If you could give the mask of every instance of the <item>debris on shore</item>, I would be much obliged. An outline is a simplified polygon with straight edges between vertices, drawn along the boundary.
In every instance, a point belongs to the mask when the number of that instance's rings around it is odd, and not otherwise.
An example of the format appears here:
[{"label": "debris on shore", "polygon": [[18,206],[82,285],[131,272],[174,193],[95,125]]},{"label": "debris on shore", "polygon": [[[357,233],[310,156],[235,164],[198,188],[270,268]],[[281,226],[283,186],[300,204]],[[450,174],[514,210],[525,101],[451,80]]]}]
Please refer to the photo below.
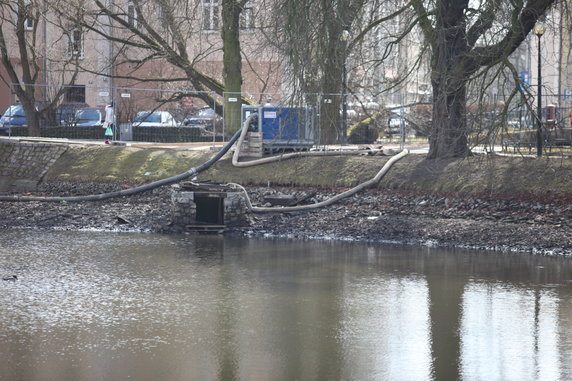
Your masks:
[{"label": "debris on shore", "polygon": [[[450,194],[427,194],[411,191],[370,189],[326,208],[306,212],[259,214],[250,215],[248,224],[230,230],[229,234],[257,237],[277,237],[301,239],[326,239],[397,243],[547,254],[572,255],[572,201],[564,197],[541,201],[537,198],[514,198],[484,197]],[[170,225],[170,189],[166,187],[133,196],[100,201],[72,203],[1,202],[0,228],[124,231],[182,233]],[[250,187],[248,191],[253,201],[261,205],[277,199],[295,199],[305,203],[314,203],[330,197],[339,191],[335,189]],[[38,192],[45,195],[60,195],[71,188],[76,193],[91,194],[109,191],[119,186],[115,184],[82,183],[69,184],[57,181],[42,184]]]}]

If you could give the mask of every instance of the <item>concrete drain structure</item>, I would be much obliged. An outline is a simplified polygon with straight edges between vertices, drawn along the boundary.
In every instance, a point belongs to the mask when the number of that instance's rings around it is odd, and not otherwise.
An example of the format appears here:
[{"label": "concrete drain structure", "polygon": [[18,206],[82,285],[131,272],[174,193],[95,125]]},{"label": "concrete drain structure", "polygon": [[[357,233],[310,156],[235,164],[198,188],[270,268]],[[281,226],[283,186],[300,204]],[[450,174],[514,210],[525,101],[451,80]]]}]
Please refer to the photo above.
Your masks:
[{"label": "concrete drain structure", "polygon": [[247,205],[242,194],[231,188],[220,184],[206,183],[201,184],[189,182],[186,182],[172,187],[172,224],[187,231],[221,233],[225,231],[228,226],[234,226],[246,224]]}]

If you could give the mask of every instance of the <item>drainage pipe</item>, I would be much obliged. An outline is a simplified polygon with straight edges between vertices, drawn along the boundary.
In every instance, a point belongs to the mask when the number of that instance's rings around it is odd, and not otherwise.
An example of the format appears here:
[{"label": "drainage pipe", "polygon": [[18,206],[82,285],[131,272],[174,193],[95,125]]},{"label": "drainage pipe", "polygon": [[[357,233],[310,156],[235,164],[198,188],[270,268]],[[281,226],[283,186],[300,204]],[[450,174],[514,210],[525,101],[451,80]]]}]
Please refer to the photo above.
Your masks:
[{"label": "drainage pipe", "polygon": [[[128,196],[151,190],[163,186],[179,182],[206,170],[223,157],[234,144],[239,140],[231,161],[235,167],[245,167],[263,164],[301,156],[330,156],[347,154],[351,155],[362,154],[358,151],[334,151],[300,152],[287,154],[245,162],[238,162],[241,146],[248,131],[248,126],[255,114],[247,118],[243,125],[219,152],[206,162],[183,173],[140,186],[113,192],[92,195],[78,196],[24,196],[20,195],[0,196],[0,201],[23,201],[64,202],[98,201],[117,197]],[[322,202],[306,206],[272,208],[258,207],[253,207],[244,188],[236,183],[231,185],[243,190],[246,196],[247,204],[250,210],[257,213],[298,211],[317,208],[329,205],[341,199],[354,194],[369,186],[379,182],[395,161],[406,155],[409,152],[405,150],[390,159],[375,177],[349,190]]]},{"label": "drainage pipe", "polygon": [[[297,157],[318,156],[330,156],[353,155],[362,155],[363,151],[336,150],[324,151],[296,152],[283,154],[275,156],[243,162],[239,162],[240,151],[248,130],[249,122],[257,115],[252,113],[245,121],[243,125],[242,130],[232,157],[232,165],[239,168],[271,163]],[[372,150],[371,152],[376,152]]]},{"label": "drainage pipe", "polygon": [[221,159],[224,154],[229,150],[239,137],[242,129],[239,129],[227,143],[219,152],[206,162],[197,167],[194,167],[183,173],[140,186],[113,192],[92,195],[78,196],[67,196],[63,197],[51,196],[24,196],[20,195],[4,196],[0,196],[0,201],[32,201],[55,202],[70,202],[93,201],[103,200],[123,196],[128,196],[147,191],[152,190],[161,186],[167,185],[179,182],[195,175],[210,168],[214,163]]},{"label": "drainage pipe", "polygon": [[246,190],[243,186],[233,183],[228,184],[228,185],[240,190],[244,193],[248,209],[252,212],[257,213],[288,212],[303,211],[315,209],[328,206],[342,199],[353,195],[368,187],[375,185],[381,180],[393,165],[396,162],[408,154],[410,150],[404,150],[400,153],[390,158],[378,173],[373,178],[354,187],[346,191],[324,201],[313,204],[287,207],[253,207]]}]

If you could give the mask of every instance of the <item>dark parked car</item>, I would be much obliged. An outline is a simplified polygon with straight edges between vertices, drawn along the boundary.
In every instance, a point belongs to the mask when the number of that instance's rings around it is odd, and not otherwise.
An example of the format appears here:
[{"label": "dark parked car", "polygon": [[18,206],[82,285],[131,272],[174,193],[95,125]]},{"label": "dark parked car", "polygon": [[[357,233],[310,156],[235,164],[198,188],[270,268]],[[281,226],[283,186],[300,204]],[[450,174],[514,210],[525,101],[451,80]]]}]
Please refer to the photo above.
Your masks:
[{"label": "dark parked car", "polygon": [[86,108],[84,109],[77,110],[74,116],[75,122],[74,120],[74,125],[78,127],[99,126],[103,126],[103,117],[102,113],[99,109],[95,108]]},{"label": "dark parked car", "polygon": [[0,135],[5,135],[7,136],[11,134],[11,127],[27,126],[27,121],[22,105],[18,104],[9,107],[0,118]]},{"label": "dark parked car", "polygon": [[197,114],[190,117],[184,119],[183,124],[185,126],[203,127],[207,130],[212,131],[213,127],[216,127],[216,131],[219,132],[222,130],[222,118],[211,108],[204,108],[199,110]]},{"label": "dark parked car", "polygon": [[56,121],[58,125],[63,126],[72,126],[76,125],[77,121],[76,119],[76,115],[78,111],[89,107],[89,105],[82,103],[63,103],[56,109],[55,116]]}]

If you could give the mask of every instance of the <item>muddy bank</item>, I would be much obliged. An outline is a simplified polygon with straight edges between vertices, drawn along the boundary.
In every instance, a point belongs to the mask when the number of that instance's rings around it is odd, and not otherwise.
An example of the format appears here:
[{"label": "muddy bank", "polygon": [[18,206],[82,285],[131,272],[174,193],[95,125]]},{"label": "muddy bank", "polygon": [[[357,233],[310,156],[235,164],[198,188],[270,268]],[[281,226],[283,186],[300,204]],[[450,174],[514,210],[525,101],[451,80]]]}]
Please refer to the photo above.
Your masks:
[{"label": "muddy bank", "polygon": [[377,190],[366,192],[343,201],[329,208],[315,212],[256,216],[248,233],[257,236],[267,234],[298,238],[350,239],[361,241],[406,243],[420,245],[474,248],[501,251],[530,252],[548,254],[572,255],[572,204],[566,199],[543,203],[533,200],[482,198],[465,196],[461,197]]},{"label": "muddy bank", "polygon": [[[425,194],[414,191],[368,190],[326,208],[309,212],[265,214],[250,215],[248,224],[231,229],[226,233],[257,237],[282,237],[300,239],[339,239],[376,242],[392,242],[436,246],[458,247],[543,254],[572,255],[572,199],[562,196],[543,201],[538,199],[462,196],[439,194]],[[138,195],[102,201],[73,203],[1,202],[0,228],[126,231],[176,233],[182,232],[171,225],[170,187],[164,187]],[[50,181],[41,184],[35,194],[50,195],[71,195],[101,193],[120,189],[121,185],[113,184],[81,183]],[[278,193],[289,194],[317,193],[304,202],[311,203],[321,201],[339,191],[322,189],[250,187],[249,192],[255,204],[264,205],[264,197]]]},{"label": "muddy bank", "polygon": [[[496,250],[572,255],[572,159],[564,156],[538,159],[514,156],[479,155],[457,160],[424,160],[423,155],[408,155],[394,166],[376,187],[328,207],[310,212],[249,215],[247,224],[231,229],[228,234],[306,238],[336,239],[482,248]],[[21,193],[25,184],[30,194],[50,196],[73,196],[103,193],[146,183],[178,174],[203,163],[215,153],[211,150],[152,149],[121,147],[58,145],[56,149],[47,144],[8,142],[0,144],[5,160],[0,163],[0,173],[5,181],[3,194]],[[171,188],[167,186],[133,196],[82,203],[0,202],[0,228],[49,229],[162,232],[181,232],[171,223]],[[200,180],[222,183],[235,182],[246,185],[256,205],[265,205],[264,195],[279,192],[316,193],[305,202],[316,203],[372,178],[388,160],[387,156],[371,156],[365,152],[359,156],[297,158],[246,168],[234,168],[228,156],[200,175]],[[22,170],[37,168],[31,172]]]},{"label": "muddy bank", "polygon": [[[90,230],[117,231],[160,232],[170,221],[170,190],[167,186],[130,197],[113,198],[105,201],[73,202],[0,202],[1,213],[0,218],[0,229],[14,228],[31,229]],[[96,194],[120,190],[126,186],[115,184],[53,182],[41,183],[34,195],[49,196],[63,196]]]}]

